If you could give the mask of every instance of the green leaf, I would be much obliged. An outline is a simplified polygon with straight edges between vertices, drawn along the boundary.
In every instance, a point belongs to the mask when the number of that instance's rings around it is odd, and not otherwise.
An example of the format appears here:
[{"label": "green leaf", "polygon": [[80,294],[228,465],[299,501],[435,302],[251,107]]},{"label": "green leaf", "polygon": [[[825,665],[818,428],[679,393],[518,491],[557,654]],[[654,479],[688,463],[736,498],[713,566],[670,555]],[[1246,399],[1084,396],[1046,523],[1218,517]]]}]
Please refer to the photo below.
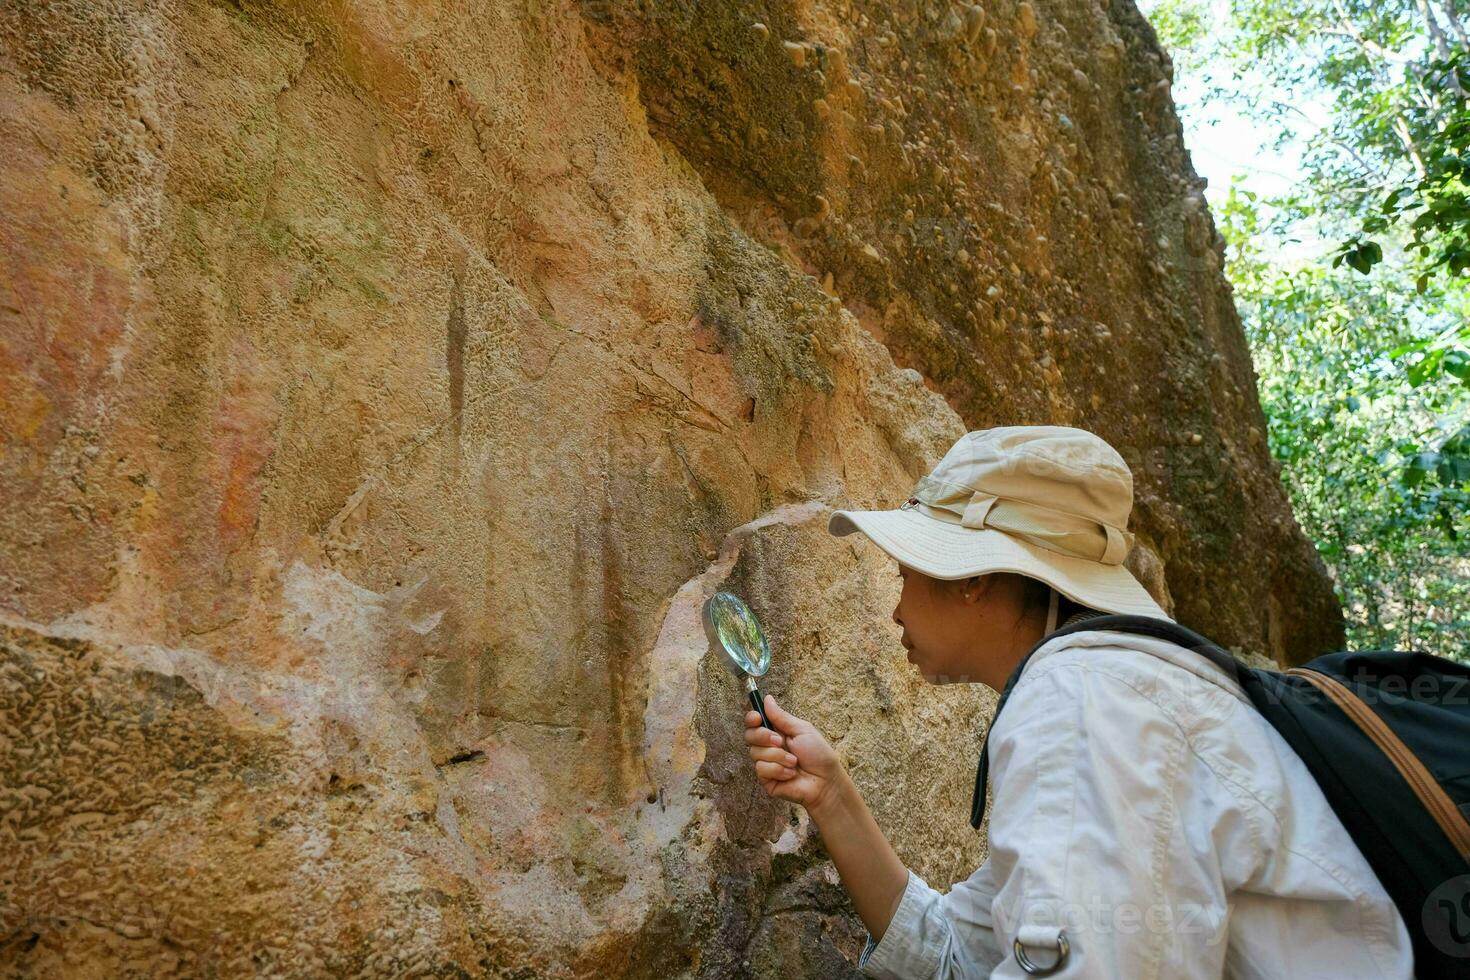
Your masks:
[{"label": "green leaf", "polygon": [[1387,353],[1387,357],[1391,359],[1396,359],[1407,353],[1423,349],[1433,342],[1433,338],[1428,338],[1406,343],[1394,348]]},{"label": "green leaf", "polygon": [[1449,374],[1464,381],[1470,380],[1470,352],[1460,348],[1454,348],[1444,352],[1442,360],[1444,371]]},{"label": "green leaf", "polygon": [[1444,357],[1445,351],[1441,350],[1432,351],[1414,365],[1408,369],[1408,379],[1412,387],[1419,387],[1436,371]]}]

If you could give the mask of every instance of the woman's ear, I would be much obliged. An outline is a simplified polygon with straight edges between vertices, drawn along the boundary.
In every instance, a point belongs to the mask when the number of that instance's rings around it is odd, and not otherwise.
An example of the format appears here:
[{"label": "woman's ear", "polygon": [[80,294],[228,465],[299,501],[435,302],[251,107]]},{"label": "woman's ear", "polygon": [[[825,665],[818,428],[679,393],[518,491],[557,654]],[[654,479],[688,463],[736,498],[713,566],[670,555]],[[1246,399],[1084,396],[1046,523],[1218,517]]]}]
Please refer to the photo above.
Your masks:
[{"label": "woman's ear", "polygon": [[989,575],[976,575],[963,580],[959,591],[960,597],[964,602],[975,602],[986,594],[990,587],[993,576]]}]

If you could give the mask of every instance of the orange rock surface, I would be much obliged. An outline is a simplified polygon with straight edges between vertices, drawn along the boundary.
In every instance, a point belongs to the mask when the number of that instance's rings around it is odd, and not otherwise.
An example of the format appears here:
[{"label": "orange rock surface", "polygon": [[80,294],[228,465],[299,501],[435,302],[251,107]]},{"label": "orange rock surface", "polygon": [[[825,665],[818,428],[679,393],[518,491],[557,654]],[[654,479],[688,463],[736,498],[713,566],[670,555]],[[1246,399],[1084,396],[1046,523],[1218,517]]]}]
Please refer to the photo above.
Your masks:
[{"label": "orange rock surface", "polygon": [[966,821],[974,762],[991,700],[976,687],[929,688],[904,661],[894,623],[895,568],[867,543],[825,534],[831,507],[894,507],[962,432],[997,424],[1080,424],[1117,445],[1136,476],[1134,570],[1176,618],[1250,655],[1299,660],[1341,642],[1341,621],[1322,565],[1295,525],[1267,450],[1249,355],[1169,95],[1170,64],[1130,0],[899,4],[867,2],[229,3],[17,0],[0,6],[0,842],[0,972],[7,976],[848,977],[863,935],[804,817],[760,792],[740,742],[742,693],[706,651],[698,605],[718,587],[741,592],[768,624],[777,660],[766,686],[836,742],[905,861],[938,885],[969,874],[984,852]]}]

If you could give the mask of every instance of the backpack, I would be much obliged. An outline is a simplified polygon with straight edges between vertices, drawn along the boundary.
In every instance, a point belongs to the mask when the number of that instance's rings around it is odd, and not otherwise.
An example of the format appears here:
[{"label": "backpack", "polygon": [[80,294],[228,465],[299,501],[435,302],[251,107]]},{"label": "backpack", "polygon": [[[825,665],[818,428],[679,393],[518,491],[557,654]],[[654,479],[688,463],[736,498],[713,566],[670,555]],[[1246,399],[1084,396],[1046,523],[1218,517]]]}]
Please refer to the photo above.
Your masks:
[{"label": "backpack", "polygon": [[[1421,980],[1470,976],[1470,667],[1424,653],[1393,651],[1334,652],[1283,672],[1247,667],[1210,640],[1176,623],[1154,617],[1110,614],[1091,617],[1049,633],[1024,655],[1008,680],[997,707],[997,718],[1032,653],[1055,637],[1079,631],[1114,630],[1162,638],[1206,657],[1239,683],[1248,699],[1302,760],[1403,917],[1412,940],[1416,975]],[[988,764],[988,732],[978,766],[970,823],[978,829],[984,816]]]}]

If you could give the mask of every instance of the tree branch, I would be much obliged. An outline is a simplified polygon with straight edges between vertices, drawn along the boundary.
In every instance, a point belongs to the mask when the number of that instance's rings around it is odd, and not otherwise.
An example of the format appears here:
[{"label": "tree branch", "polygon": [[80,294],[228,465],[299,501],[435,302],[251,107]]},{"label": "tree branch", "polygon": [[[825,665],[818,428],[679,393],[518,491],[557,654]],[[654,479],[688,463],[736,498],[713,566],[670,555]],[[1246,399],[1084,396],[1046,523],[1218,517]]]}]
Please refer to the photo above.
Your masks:
[{"label": "tree branch", "polygon": [[[1427,172],[1419,149],[1413,138],[1412,132],[1401,112],[1394,112],[1392,126],[1402,142],[1405,150],[1412,160],[1416,173],[1421,179]],[[1381,50],[1381,46],[1367,39],[1353,22],[1342,0],[1333,0],[1333,5],[1339,16],[1341,26],[1359,45],[1366,55],[1374,55],[1373,48]],[[1370,56],[1370,67],[1385,89],[1391,88],[1391,80],[1387,78],[1380,65],[1372,61]],[[1422,5],[1427,0],[1416,0]]]},{"label": "tree branch", "polygon": [[1444,32],[1427,0],[1416,0],[1416,5],[1425,24],[1429,36],[1434,45],[1437,56],[1443,60],[1449,60],[1451,53]]},{"label": "tree branch", "polygon": [[1405,54],[1388,50],[1375,42],[1365,37],[1360,33],[1346,27],[1318,27],[1312,33],[1347,37],[1355,41],[1366,54],[1395,64],[1408,64],[1412,59]]},{"label": "tree branch", "polygon": [[1454,0],[1441,0],[1440,6],[1447,20],[1458,39],[1462,50],[1470,50],[1470,41],[1458,13],[1454,7]]},{"label": "tree branch", "polygon": [[1420,152],[1413,138],[1406,121],[1401,114],[1395,113],[1393,119],[1393,126],[1396,133],[1400,138],[1415,168],[1416,177],[1421,180],[1426,176],[1427,170]]}]

